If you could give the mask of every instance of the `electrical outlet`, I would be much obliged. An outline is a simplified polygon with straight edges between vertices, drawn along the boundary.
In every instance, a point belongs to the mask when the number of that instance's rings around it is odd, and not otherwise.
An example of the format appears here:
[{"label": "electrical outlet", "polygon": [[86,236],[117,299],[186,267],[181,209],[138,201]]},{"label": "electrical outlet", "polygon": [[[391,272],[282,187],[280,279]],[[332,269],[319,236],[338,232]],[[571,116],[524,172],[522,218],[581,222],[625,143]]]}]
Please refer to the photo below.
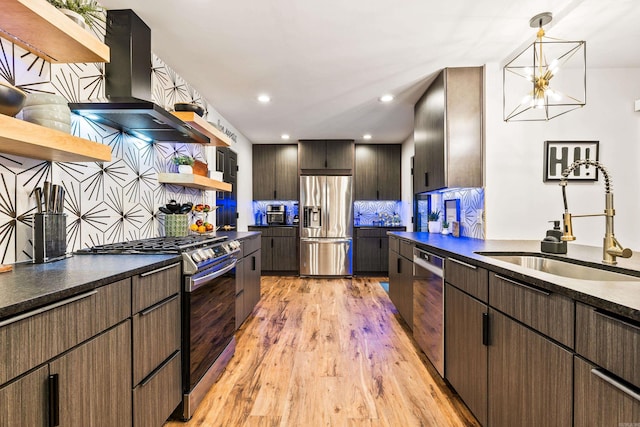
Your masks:
[{"label": "electrical outlet", "polygon": [[476,224],[483,224],[484,220],[483,216],[484,212],[482,209],[477,209],[476,212]]}]

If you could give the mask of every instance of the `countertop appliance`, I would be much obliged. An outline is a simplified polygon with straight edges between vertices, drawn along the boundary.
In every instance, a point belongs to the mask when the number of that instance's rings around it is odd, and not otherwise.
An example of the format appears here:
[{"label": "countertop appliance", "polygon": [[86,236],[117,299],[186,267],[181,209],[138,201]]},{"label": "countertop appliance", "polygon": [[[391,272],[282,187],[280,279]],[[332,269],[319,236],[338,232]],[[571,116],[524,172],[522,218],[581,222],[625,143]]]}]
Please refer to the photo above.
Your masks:
[{"label": "countertop appliance", "polygon": [[267,205],[266,214],[267,220],[267,224],[272,225],[285,225],[287,217],[287,207],[282,204],[271,204]]},{"label": "countertop appliance", "polygon": [[302,220],[300,224],[300,276],[352,276],[352,229],[353,219],[352,176],[301,176],[300,181]]},{"label": "countertop appliance", "polygon": [[219,377],[235,351],[235,268],[237,260],[236,255],[240,250],[240,243],[235,240],[227,241],[225,236],[215,237],[204,235],[192,235],[183,237],[164,237],[95,246],[76,252],[80,254],[124,254],[169,253],[181,254],[183,275],[182,310],[182,371],[183,401],[174,415],[186,420],[190,418],[206,393]]},{"label": "countertop appliance", "polygon": [[444,377],[444,259],[421,249],[416,247],[413,251],[413,263],[414,267],[413,276],[413,335],[416,341],[441,376]]}]

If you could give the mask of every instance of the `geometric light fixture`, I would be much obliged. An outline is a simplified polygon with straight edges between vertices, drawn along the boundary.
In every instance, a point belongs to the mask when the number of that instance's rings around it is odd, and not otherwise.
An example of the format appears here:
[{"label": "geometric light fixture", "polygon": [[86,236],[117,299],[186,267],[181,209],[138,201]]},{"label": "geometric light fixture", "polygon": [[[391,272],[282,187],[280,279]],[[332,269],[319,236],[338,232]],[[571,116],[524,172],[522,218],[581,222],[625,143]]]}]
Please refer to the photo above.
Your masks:
[{"label": "geometric light fixture", "polygon": [[530,21],[530,26],[538,29],[535,41],[503,67],[503,112],[505,121],[539,121],[548,120],[586,105],[586,41],[568,41],[546,37],[543,27],[552,21],[552,13],[544,12],[533,17]]}]

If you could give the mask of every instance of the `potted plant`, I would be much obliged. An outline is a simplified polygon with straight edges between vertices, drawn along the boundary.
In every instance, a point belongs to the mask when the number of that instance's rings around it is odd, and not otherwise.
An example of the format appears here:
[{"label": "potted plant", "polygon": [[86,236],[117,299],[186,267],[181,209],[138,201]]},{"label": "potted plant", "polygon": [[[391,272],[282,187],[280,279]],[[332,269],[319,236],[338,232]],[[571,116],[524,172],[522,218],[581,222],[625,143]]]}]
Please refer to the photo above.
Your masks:
[{"label": "potted plant", "polygon": [[449,230],[449,224],[445,219],[442,223],[442,229],[441,233],[444,235],[448,235],[450,233]]},{"label": "potted plant", "polygon": [[46,0],[51,4],[57,8],[75,22],[84,28],[93,28],[98,21],[103,22],[105,21],[103,6],[102,8],[96,0]]},{"label": "potted plant", "polygon": [[439,220],[440,216],[440,211],[430,211],[428,214],[428,231],[431,233],[440,233],[441,231],[441,224]]},{"label": "potted plant", "polygon": [[173,163],[178,166],[178,172],[186,174],[192,174],[193,170],[192,166],[195,162],[194,158],[186,155],[178,156],[173,158]]}]

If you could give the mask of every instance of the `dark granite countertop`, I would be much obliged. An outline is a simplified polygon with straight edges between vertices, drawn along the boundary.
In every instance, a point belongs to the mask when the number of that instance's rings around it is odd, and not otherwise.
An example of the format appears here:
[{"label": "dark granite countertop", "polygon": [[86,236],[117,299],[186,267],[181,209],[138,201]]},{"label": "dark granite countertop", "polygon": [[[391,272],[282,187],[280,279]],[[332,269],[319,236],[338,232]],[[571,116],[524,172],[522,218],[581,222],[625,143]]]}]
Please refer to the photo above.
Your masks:
[{"label": "dark granite countertop", "polygon": [[602,265],[602,248],[568,243],[568,254],[562,255],[545,254],[545,256],[571,260],[578,264],[597,266],[604,269],[639,277],[637,281],[596,281],[567,278],[523,267],[476,253],[477,252],[491,252],[540,253],[540,242],[533,240],[483,240],[422,232],[389,232],[388,234],[414,242],[439,255],[454,256],[460,260],[486,268],[517,280],[523,281],[597,307],[635,320],[640,322],[640,253],[629,259],[618,258],[617,266]]},{"label": "dark granite countertop", "polygon": [[297,224],[254,224],[256,225],[251,225],[248,227],[258,227],[262,228],[275,227],[287,227],[291,228],[295,227],[296,228],[300,226]]},{"label": "dark granite countertop", "polygon": [[354,226],[354,228],[365,229],[369,228],[382,229],[401,229],[406,228],[406,226],[400,225],[393,226],[375,225],[357,225],[359,226]]},{"label": "dark granite countertop", "polygon": [[259,235],[259,232],[255,231],[248,231],[244,232],[240,231],[218,231],[214,234],[217,236],[227,236],[229,241],[230,240],[240,240],[252,237],[252,236]]},{"label": "dark granite countertop", "polygon": [[44,264],[33,264],[29,263],[15,264],[12,271],[0,274],[0,319],[33,309],[138,274],[143,271],[152,269],[179,262],[181,258],[174,254],[164,254],[162,255],[75,255],[66,259]]}]

